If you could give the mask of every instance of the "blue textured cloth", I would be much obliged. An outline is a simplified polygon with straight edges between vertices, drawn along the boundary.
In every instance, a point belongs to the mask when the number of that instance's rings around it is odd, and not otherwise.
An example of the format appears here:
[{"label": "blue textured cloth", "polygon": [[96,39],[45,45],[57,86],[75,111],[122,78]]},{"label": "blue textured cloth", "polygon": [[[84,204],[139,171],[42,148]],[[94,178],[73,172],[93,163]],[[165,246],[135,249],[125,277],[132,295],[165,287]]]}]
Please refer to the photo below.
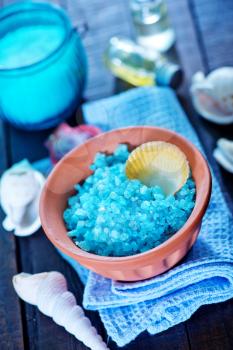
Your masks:
[{"label": "blue textured cloth", "polygon": [[[163,274],[146,281],[131,283],[116,282],[102,277],[81,267],[69,258],[65,257],[71,264],[80,276],[85,286],[83,303],[85,308],[92,310],[98,310],[108,334],[119,346],[123,346],[132,340],[140,333],[146,329],[150,334],[155,334],[186,320],[202,305],[220,302],[233,297],[233,219],[224,199],[215,175],[213,175],[213,190],[210,204],[203,221],[201,232],[195,245],[183,261],[178,266]],[[201,145],[193,129],[178,102],[175,95],[169,88],[138,88],[104,100],[89,103],[84,105],[83,109],[85,117],[87,123],[95,124],[105,130],[132,125],[153,125],[168,128],[181,134],[191,141],[203,152]]]}]

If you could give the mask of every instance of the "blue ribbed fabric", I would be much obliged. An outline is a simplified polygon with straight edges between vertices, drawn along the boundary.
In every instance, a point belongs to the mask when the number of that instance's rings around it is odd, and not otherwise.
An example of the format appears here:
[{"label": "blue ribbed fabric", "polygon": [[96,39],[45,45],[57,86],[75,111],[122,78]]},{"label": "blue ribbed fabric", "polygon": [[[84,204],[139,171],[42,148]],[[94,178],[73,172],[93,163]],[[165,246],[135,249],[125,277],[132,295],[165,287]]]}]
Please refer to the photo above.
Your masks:
[{"label": "blue ribbed fabric", "polygon": [[[233,218],[227,206],[215,175],[213,173],[213,190],[210,204],[203,221],[201,232],[195,245],[183,261],[178,266],[163,274],[146,281],[131,283],[115,282],[88,271],[68,257],[64,257],[75,269],[85,284],[85,289],[83,303],[85,308],[98,311],[108,334],[119,346],[123,346],[132,340],[143,331],[147,330],[150,334],[156,334],[188,319],[201,305],[221,302],[233,297]],[[83,108],[86,122],[96,125],[105,130],[133,125],[153,125],[168,128],[181,134],[191,141],[203,152],[198,137],[180,106],[173,91],[167,88],[138,88],[106,99],[85,104]]]}]

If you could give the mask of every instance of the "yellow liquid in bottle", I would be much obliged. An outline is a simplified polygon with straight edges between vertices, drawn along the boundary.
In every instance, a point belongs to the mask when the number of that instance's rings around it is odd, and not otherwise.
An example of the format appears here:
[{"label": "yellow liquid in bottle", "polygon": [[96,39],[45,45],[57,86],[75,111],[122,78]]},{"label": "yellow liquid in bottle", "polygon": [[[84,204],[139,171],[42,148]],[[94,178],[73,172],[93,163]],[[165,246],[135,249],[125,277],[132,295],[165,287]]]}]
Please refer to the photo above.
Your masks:
[{"label": "yellow liquid in bottle", "polygon": [[153,86],[155,85],[154,74],[152,73],[145,72],[144,70],[134,69],[131,67],[124,65],[123,64],[119,65],[112,63],[109,66],[114,75],[123,80],[135,86]]},{"label": "yellow liquid in bottle", "polygon": [[155,61],[145,56],[144,49],[137,45],[135,43],[128,39],[113,37],[110,41],[109,45],[104,55],[105,65],[111,70],[114,75],[123,80],[135,86],[151,86],[155,85]]},{"label": "yellow liquid in bottle", "polygon": [[149,52],[129,39],[117,37],[112,37],[104,54],[104,60],[105,64],[115,76],[129,83],[134,86],[146,86],[163,85],[176,87],[180,84],[182,77],[182,73],[180,69],[177,65],[167,61],[165,57],[156,52]]}]

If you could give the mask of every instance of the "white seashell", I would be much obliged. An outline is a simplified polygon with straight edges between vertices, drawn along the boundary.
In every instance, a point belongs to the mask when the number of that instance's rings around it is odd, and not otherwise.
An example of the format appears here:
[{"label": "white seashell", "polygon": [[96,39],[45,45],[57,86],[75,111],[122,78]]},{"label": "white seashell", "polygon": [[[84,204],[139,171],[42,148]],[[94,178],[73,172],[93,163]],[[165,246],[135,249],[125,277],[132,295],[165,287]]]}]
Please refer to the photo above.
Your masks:
[{"label": "white seashell", "polygon": [[43,175],[33,169],[27,161],[23,161],[18,163],[5,172],[1,178],[0,189],[0,193],[1,205],[7,216],[3,222],[4,228],[9,231],[15,230],[15,235],[22,236],[26,236],[35,232],[39,229],[40,225],[39,213],[38,213],[40,193],[45,180]]},{"label": "white seashell", "polygon": [[202,72],[198,72],[193,76],[191,88],[191,93],[193,101],[194,106],[201,115],[205,118],[216,123],[221,124],[228,124],[233,122],[233,67],[223,67],[212,71],[206,78]]},{"label": "white seashell", "polygon": [[217,144],[217,148],[214,150],[213,155],[217,161],[223,168],[232,173],[233,173],[233,141],[232,141],[226,139],[222,138],[218,140]]},{"label": "white seashell", "polygon": [[224,138],[220,138],[217,142],[217,145],[218,147],[229,161],[233,163],[233,141]]},{"label": "white seashell", "polygon": [[37,306],[41,312],[48,316],[52,317],[55,323],[64,327],[69,333],[73,334],[76,338],[84,343],[88,347],[93,350],[108,350],[107,346],[102,339],[97,333],[96,329],[92,326],[90,320],[85,316],[82,308],[76,304],[76,300],[73,294],[67,290],[67,285],[65,277],[61,273],[54,271],[48,272],[33,274],[21,273],[13,277],[13,285],[20,298],[29,303]]},{"label": "white seashell", "polygon": [[217,162],[226,170],[231,173],[233,173],[233,164],[230,162],[229,161],[224,155],[219,148],[216,148],[213,153],[213,155]]}]

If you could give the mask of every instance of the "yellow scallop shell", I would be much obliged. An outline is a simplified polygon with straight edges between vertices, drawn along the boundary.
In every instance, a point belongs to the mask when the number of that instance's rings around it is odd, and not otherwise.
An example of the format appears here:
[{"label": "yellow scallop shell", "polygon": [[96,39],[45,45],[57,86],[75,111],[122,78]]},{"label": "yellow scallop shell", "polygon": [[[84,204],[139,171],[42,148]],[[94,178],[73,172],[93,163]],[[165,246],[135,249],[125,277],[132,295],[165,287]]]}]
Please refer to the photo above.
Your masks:
[{"label": "yellow scallop shell", "polygon": [[186,156],[176,145],[162,141],[152,141],[141,145],[131,152],[126,163],[126,174],[129,179],[137,179],[149,187],[156,186],[160,186],[166,195],[170,195],[176,193],[186,182],[189,176],[190,168]]}]

